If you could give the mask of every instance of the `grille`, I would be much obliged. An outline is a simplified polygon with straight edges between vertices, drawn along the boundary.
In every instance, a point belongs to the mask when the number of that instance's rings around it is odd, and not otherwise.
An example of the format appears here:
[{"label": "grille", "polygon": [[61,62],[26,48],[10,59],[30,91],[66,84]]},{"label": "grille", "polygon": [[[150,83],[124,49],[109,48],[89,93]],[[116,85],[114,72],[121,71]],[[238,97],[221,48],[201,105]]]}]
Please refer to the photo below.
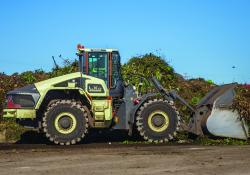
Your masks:
[{"label": "grille", "polygon": [[13,103],[16,104],[20,105],[22,109],[23,108],[31,108],[35,106],[35,103],[33,97],[31,95],[15,94],[9,94],[11,95],[7,95],[7,99],[5,103],[6,108],[7,106],[7,102],[10,100],[12,100]]}]

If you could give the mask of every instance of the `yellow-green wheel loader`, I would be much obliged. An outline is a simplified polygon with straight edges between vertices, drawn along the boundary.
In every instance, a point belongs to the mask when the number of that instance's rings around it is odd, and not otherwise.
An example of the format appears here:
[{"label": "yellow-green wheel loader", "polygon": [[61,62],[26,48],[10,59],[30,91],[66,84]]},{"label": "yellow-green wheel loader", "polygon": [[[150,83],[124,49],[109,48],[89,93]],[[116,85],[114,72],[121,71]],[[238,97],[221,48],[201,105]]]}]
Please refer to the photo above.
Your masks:
[{"label": "yellow-green wheel loader", "polygon": [[[130,136],[135,128],[141,137],[150,142],[166,142],[174,138],[178,131],[182,129],[199,136],[207,134],[218,136],[245,139],[248,137],[248,129],[242,117],[235,111],[230,108],[234,97],[234,84],[225,85],[216,88],[203,98],[199,104],[195,107],[191,106],[174,91],[170,92],[163,88],[156,78],[152,78],[149,80],[158,92],[154,93],[149,93],[142,95],[131,85],[127,85],[122,81],[121,71],[120,56],[118,50],[114,49],[88,49],[78,44],[79,72],[69,74],[53,78],[20,88],[14,90],[7,93],[4,114],[4,118],[14,118],[20,124],[26,127],[30,127],[35,128],[43,132],[50,141],[56,144],[65,145],[75,144],[83,139],[91,128],[107,128],[121,130],[126,130]],[[176,100],[178,100],[193,112],[190,121],[187,125],[182,121],[180,116],[174,105]]]}]

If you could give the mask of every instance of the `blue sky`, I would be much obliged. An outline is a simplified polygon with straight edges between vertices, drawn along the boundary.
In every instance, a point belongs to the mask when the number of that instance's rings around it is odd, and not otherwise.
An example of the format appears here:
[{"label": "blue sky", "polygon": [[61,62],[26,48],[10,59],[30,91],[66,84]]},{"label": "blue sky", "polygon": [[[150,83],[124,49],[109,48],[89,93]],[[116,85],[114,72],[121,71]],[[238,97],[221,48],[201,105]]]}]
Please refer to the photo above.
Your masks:
[{"label": "blue sky", "polygon": [[[217,83],[228,83],[234,81],[245,83],[250,83],[250,0],[176,0],[126,0],[122,1],[114,0],[90,0],[92,1],[82,0],[78,1],[74,0],[55,0],[51,1],[47,0],[40,1],[16,0],[1,0],[0,5],[0,72],[4,72],[10,74],[27,70],[43,69],[47,71],[53,67],[51,55],[57,56],[61,54],[64,57],[75,59],[76,46],[79,42],[88,47],[104,47],[119,48],[124,64],[130,57],[150,52],[152,52],[163,55],[166,59],[175,69],[179,73],[191,78],[200,77],[213,80]],[[58,58],[59,63],[62,61]],[[232,66],[236,66],[233,70]]]}]

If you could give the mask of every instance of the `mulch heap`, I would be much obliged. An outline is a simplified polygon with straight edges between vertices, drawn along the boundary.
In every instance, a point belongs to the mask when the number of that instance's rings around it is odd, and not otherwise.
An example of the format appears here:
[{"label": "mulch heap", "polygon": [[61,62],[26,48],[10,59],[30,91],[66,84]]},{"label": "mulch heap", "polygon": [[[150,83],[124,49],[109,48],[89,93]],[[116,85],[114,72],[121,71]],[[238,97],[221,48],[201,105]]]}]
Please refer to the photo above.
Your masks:
[{"label": "mulch heap", "polygon": [[237,94],[234,100],[233,105],[232,107],[239,112],[240,116],[244,118],[249,124],[250,122],[250,85],[238,85],[236,89],[236,94]]},{"label": "mulch heap", "polygon": [[[176,87],[174,88],[180,96],[193,106],[197,105],[200,100],[211,90],[215,87],[218,86],[213,83],[214,82],[208,81],[202,78],[192,79],[185,79],[180,75],[178,75],[174,86]],[[185,106],[179,102],[177,100],[176,102],[176,106],[182,117],[184,121],[188,122],[192,112]]]}]

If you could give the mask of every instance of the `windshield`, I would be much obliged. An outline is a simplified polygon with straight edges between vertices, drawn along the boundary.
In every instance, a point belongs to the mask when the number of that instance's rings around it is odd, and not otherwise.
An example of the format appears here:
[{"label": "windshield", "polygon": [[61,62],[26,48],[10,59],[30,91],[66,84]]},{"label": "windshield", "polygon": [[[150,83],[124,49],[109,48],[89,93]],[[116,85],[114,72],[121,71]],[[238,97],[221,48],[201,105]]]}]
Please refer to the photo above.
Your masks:
[{"label": "windshield", "polygon": [[91,52],[89,53],[88,54],[88,67],[89,75],[92,76],[99,78],[104,80],[107,85],[108,79],[108,53],[102,52]]}]

